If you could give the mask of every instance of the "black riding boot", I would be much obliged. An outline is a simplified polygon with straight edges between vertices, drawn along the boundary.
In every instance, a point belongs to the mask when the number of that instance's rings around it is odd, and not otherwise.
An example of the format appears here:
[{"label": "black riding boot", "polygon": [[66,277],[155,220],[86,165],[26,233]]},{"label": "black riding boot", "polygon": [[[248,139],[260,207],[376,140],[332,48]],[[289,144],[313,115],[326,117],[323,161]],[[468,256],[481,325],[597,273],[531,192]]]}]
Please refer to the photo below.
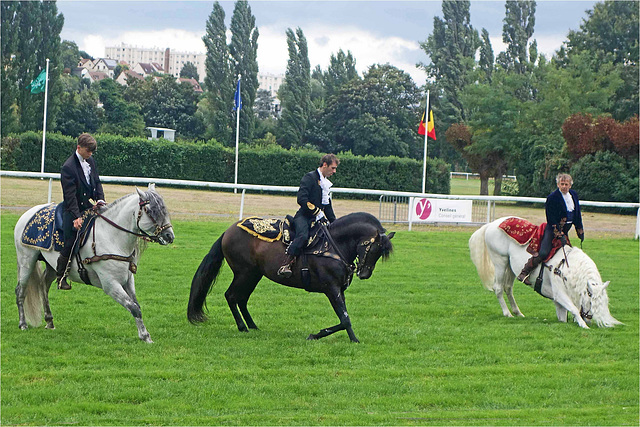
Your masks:
[{"label": "black riding boot", "polygon": [[69,258],[62,255],[59,255],[57,262],[56,273],[57,275],[58,289],[65,290],[69,290],[73,287],[67,282],[65,272],[66,274],[67,263],[68,265]]},{"label": "black riding boot", "polygon": [[521,272],[517,278],[521,282],[525,283],[525,280],[536,266],[540,264],[541,260],[541,258],[537,256],[532,256],[527,262],[524,266],[523,270]]},{"label": "black riding boot", "polygon": [[287,255],[287,258],[283,264],[279,269],[277,273],[280,277],[288,278],[292,276],[292,272],[291,267],[295,260],[295,256]]}]

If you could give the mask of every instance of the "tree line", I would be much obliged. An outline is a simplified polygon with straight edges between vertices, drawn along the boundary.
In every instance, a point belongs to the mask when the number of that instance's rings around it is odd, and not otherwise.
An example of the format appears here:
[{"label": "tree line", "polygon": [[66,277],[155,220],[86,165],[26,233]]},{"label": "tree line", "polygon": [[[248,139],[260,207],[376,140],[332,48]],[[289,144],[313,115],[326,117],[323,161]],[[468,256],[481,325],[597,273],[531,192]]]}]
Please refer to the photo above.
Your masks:
[{"label": "tree line", "polygon": [[[232,104],[238,75],[242,75],[241,143],[252,146],[278,145],[287,148],[311,148],[325,152],[350,152],[355,155],[394,156],[421,159],[424,140],[416,131],[424,108],[424,93],[429,90],[438,139],[429,143],[429,157],[442,159],[456,170],[470,170],[481,175],[481,194],[488,194],[488,178],[495,177],[494,194],[500,194],[502,174],[516,174],[520,195],[542,196],[547,193],[557,171],[572,171],[578,188],[596,195],[589,187],[604,186],[586,175],[597,168],[623,170],[623,177],[607,195],[638,200],[638,2],[605,1],[588,10],[579,29],[568,32],[567,40],[551,59],[539,54],[534,36],[536,1],[506,1],[502,37],[507,49],[495,56],[488,31],[471,27],[470,1],[443,0],[441,17],[435,16],[433,31],[420,45],[430,62],[418,64],[431,78],[420,88],[406,72],[388,64],[374,64],[360,76],[353,53],[340,50],[330,56],[327,68],[310,67],[306,37],[301,27],[285,31],[289,56],[284,82],[277,95],[282,107],[281,117],[272,113],[270,92],[258,90],[257,52],[259,33],[248,0],[237,0],[227,29],[225,11],[216,1],[205,24],[206,70],[203,95],[197,95],[187,83],[178,84],[173,77],[130,79],[124,88],[108,78],[92,84],[64,73],[63,68],[78,61],[80,52],[74,42],[59,40],[64,20],[53,2],[2,2],[2,135],[42,128],[42,98],[23,88],[41,71],[45,58],[50,58],[48,129],[74,136],[84,131],[143,136],[147,125],[176,128],[181,139],[232,146],[235,142],[236,113]],[[590,129],[606,129],[580,133],[579,150],[574,150],[578,122]]]}]

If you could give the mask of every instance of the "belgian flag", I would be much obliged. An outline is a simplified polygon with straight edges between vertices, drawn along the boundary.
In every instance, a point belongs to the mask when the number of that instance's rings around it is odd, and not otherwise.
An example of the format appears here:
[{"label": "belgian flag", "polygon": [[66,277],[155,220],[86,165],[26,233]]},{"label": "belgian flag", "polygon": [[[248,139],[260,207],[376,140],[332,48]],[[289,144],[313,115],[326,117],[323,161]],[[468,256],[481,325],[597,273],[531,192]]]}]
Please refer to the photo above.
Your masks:
[{"label": "belgian flag", "polygon": [[429,120],[425,124],[425,114],[424,112],[419,125],[418,133],[421,135],[425,135],[425,133],[434,140],[436,140],[436,136],[435,131],[433,115],[431,108],[429,108]]}]

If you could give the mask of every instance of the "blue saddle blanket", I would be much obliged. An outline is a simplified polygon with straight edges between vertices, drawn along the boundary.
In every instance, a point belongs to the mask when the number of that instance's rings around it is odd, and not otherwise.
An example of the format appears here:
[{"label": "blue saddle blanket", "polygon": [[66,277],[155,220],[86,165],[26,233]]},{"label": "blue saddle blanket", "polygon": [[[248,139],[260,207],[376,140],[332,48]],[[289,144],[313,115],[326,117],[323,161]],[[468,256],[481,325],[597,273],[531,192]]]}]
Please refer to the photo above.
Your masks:
[{"label": "blue saddle blanket", "polygon": [[[37,211],[27,224],[22,234],[21,240],[22,244],[28,246],[46,250],[53,250],[60,251],[64,246],[64,240],[62,226],[62,209],[56,209],[63,204],[56,204],[52,203]],[[56,222],[56,216],[58,216],[58,220]]]}]

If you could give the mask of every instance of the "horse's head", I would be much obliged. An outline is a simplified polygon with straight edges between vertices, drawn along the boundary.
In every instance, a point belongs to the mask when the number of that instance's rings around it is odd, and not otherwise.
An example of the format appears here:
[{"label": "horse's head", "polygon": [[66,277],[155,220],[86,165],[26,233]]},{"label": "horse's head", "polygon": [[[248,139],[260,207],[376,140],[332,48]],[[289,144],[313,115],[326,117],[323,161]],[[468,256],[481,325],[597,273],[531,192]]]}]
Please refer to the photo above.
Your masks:
[{"label": "horse's head", "polygon": [[155,241],[162,245],[166,245],[173,242],[175,237],[170,220],[170,216],[163,199],[161,195],[155,191],[155,184],[149,184],[147,192],[143,192],[136,187],[139,198],[140,209],[138,215],[137,223],[138,227],[143,233],[147,234],[152,241]]},{"label": "horse's head", "polygon": [[610,283],[609,281],[603,283],[596,281],[588,280],[585,288],[580,296],[580,308],[582,318],[588,323],[592,320],[600,327],[612,327],[622,323],[615,319],[610,313],[608,305],[609,301],[606,290]]},{"label": "horse's head", "polygon": [[391,232],[388,236],[384,231],[382,234],[376,230],[376,235],[359,243],[357,247],[357,264],[356,275],[362,280],[370,278],[375,267],[376,263],[381,256],[385,259],[387,259],[393,248],[391,241],[395,233]]}]

